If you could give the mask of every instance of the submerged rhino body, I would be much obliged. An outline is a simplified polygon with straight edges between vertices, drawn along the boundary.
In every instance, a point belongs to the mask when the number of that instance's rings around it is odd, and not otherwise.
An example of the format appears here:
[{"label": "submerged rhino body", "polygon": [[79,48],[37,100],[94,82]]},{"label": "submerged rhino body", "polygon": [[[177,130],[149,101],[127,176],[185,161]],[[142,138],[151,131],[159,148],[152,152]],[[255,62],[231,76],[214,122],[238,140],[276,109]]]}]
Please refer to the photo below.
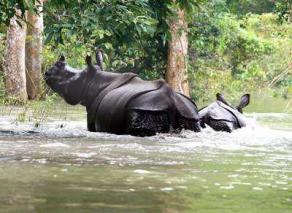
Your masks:
[{"label": "submerged rhino body", "polygon": [[217,131],[222,131],[231,132],[236,129],[246,126],[246,119],[244,115],[242,113],[242,108],[243,108],[249,104],[250,97],[249,93],[242,96],[240,103],[237,107],[233,107],[226,101],[222,95],[218,93],[216,96],[217,96],[217,100],[206,107],[199,110],[200,124],[203,129],[207,125]]},{"label": "submerged rhino body", "polygon": [[101,71],[100,67],[92,64],[90,56],[86,58],[87,68],[83,71],[74,70],[66,65],[65,58],[61,57],[52,68],[45,73],[45,77],[46,83],[68,103],[72,105],[80,104],[86,107],[87,113],[87,126],[89,131],[98,132],[106,132],[118,134],[129,134],[141,136],[153,135],[158,132],[168,132],[172,130],[180,130],[183,128],[195,131],[200,131],[199,122],[199,117],[196,105],[187,97],[171,89],[167,83],[163,80],[149,81],[144,81],[132,73],[113,73]]}]

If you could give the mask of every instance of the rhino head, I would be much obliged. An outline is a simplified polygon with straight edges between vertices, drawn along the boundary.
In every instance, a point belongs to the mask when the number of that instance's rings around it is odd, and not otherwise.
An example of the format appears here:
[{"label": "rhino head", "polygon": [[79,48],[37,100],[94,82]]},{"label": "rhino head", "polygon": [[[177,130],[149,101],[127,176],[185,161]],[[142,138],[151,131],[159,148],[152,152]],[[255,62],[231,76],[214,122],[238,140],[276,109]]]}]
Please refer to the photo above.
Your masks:
[{"label": "rhino head", "polygon": [[67,65],[66,61],[64,56],[61,56],[59,60],[45,73],[44,78],[47,84],[53,91],[57,93],[68,103],[72,105],[75,105],[82,102],[84,98],[87,89],[87,85],[89,81],[93,76],[97,70],[100,71],[99,67],[93,65],[91,61],[91,57],[89,56],[86,57],[87,69],[83,70],[74,69]]},{"label": "rhino head", "polygon": [[222,131],[231,132],[235,129],[240,128],[246,126],[246,119],[242,114],[242,109],[248,105],[250,101],[250,95],[248,94],[243,95],[238,106],[234,107],[226,101],[224,97],[220,93],[216,93],[216,101],[212,103],[208,106],[204,108],[203,108],[199,111],[200,123],[203,128],[207,125],[217,131]]}]

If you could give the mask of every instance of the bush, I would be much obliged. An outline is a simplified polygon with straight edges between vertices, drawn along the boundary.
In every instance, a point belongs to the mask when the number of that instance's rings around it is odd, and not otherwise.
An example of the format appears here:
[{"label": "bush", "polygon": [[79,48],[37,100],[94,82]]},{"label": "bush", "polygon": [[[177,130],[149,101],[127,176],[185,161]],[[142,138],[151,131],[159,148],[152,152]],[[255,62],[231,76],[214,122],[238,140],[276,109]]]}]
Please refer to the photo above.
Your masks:
[{"label": "bush", "polygon": [[240,96],[237,93],[249,92],[266,88],[271,88],[275,90],[277,94],[287,98],[291,95],[292,71],[291,65],[292,45],[292,30],[290,23],[284,23],[280,25],[277,20],[277,16],[272,14],[252,15],[249,14],[240,19],[229,14],[221,13],[219,17],[206,16],[203,22],[205,25],[195,25],[191,28],[190,53],[191,51],[189,75],[191,80],[192,97],[197,100],[200,99],[202,102],[208,100],[214,100],[214,94],[221,92],[229,93],[235,96]]}]

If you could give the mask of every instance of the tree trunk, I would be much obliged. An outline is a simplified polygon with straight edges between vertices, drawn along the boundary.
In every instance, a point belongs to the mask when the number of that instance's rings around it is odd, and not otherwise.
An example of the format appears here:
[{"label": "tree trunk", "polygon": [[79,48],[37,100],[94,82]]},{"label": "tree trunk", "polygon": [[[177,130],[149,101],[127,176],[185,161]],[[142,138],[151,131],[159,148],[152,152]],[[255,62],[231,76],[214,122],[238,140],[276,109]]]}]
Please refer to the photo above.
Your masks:
[{"label": "tree trunk", "polygon": [[43,20],[42,5],[44,3],[40,0],[38,3],[36,0],[36,6],[38,9],[39,13],[37,14],[30,12],[27,13],[27,20],[28,24],[27,28],[26,51],[26,68],[27,88],[28,98],[32,100],[40,97],[41,89],[41,70],[42,56],[41,58],[42,50],[42,44],[43,24]]},{"label": "tree trunk", "polygon": [[4,79],[6,94],[9,99],[14,99],[19,102],[25,102],[27,99],[26,83],[25,68],[25,48],[26,28],[26,24],[19,20],[22,26],[19,25],[16,20],[17,19],[15,15],[10,21],[7,31],[7,42],[4,59]]},{"label": "tree trunk", "polygon": [[171,36],[170,40],[168,43],[168,56],[166,76],[166,80],[174,90],[182,93],[187,96],[190,94],[187,73],[187,61],[188,45],[187,28],[187,24],[185,15],[185,10],[178,8],[169,18],[169,28]]}]

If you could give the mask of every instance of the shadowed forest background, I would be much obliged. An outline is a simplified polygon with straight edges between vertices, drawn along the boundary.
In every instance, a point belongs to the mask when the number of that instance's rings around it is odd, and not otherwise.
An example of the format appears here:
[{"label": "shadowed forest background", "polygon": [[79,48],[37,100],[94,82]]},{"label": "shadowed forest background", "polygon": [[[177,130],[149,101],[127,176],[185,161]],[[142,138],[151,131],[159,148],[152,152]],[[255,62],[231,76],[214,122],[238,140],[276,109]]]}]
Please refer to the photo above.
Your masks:
[{"label": "shadowed forest background", "polygon": [[[216,93],[221,91],[232,99],[238,97],[244,92],[263,94],[273,97],[277,96],[286,99],[292,98],[292,45],[291,0],[263,0],[253,1],[249,0],[175,1],[162,1],[146,0],[132,1],[112,0],[94,1],[90,0],[78,1],[63,1],[53,0],[43,1],[5,1],[1,3],[0,26],[0,99],[2,104],[17,103],[19,99],[8,95],[4,85],[5,75],[5,51],[8,42],[7,34],[9,22],[14,15],[18,16],[17,23],[29,29],[32,24],[29,14],[35,17],[43,16],[43,32],[38,35],[42,38],[43,48],[41,53],[41,73],[45,72],[58,58],[62,53],[66,56],[68,64],[76,69],[85,67],[84,57],[88,54],[93,54],[95,48],[99,47],[103,51],[104,59],[104,70],[118,72],[134,72],[144,79],[166,78],[171,82],[171,77],[167,77],[169,58],[168,54],[173,36],[171,29],[172,20],[179,20],[178,11],[183,11],[186,25],[176,31],[179,35],[186,30],[188,39],[188,52],[184,58],[185,68],[188,78],[190,96],[197,102],[207,102],[213,100]],[[52,100],[56,98],[39,77],[40,87],[37,94],[30,99]],[[25,39],[27,45],[32,39],[32,35],[27,34]],[[36,51],[41,48],[35,45],[31,51]],[[43,8],[39,9],[39,2],[43,3]],[[26,63],[26,74],[30,71]],[[27,61],[31,53],[25,55]]]}]

